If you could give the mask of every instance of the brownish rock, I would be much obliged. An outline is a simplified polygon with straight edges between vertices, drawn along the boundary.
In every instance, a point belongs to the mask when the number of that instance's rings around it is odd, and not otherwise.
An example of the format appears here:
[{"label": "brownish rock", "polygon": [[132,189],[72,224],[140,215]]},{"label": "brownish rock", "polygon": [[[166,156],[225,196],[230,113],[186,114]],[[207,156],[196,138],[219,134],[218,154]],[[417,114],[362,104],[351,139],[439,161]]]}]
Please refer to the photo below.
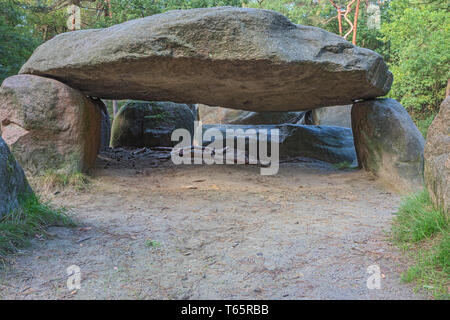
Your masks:
[{"label": "brownish rock", "polygon": [[0,122],[2,126],[2,137],[10,147],[12,152],[24,169],[34,172],[42,172],[47,169],[69,172],[84,171],[94,165],[100,145],[101,125],[101,111],[98,105],[99,101],[94,101],[86,97],[80,92],[56,80],[30,75],[18,75],[5,79],[0,89]]},{"label": "brownish rock", "polygon": [[450,97],[447,97],[442,103],[438,114],[429,128],[426,141],[424,157],[425,157],[425,165],[424,172],[425,182],[431,198],[434,204],[442,208],[448,213],[450,212]]}]

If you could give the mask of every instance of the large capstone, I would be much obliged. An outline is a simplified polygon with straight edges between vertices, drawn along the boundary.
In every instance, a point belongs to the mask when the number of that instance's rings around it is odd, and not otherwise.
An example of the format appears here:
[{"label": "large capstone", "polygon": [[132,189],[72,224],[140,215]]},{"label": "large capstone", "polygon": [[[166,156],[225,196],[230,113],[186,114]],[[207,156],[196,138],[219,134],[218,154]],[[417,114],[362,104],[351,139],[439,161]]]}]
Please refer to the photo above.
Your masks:
[{"label": "large capstone", "polygon": [[9,213],[19,207],[21,199],[26,197],[32,193],[32,189],[29,185],[22,169],[13,156],[4,140],[0,136],[0,218],[4,215]]},{"label": "large capstone", "polygon": [[398,192],[406,193],[423,189],[423,168],[424,140],[422,135],[403,106],[394,99],[377,99],[355,103],[352,108],[352,124],[355,146],[360,166],[379,177],[382,182]]},{"label": "large capstone", "polygon": [[172,132],[177,129],[186,129],[192,137],[194,133],[194,114],[188,105],[169,102],[160,102],[130,101],[121,108],[113,121],[111,143],[111,147],[152,147],[161,146],[170,147],[175,145],[178,141],[171,141]]},{"label": "large capstone", "polygon": [[442,103],[438,114],[429,128],[425,148],[425,171],[424,169],[425,182],[430,194],[432,200],[435,205],[443,209],[445,212],[450,213],[450,97],[447,97]]},{"label": "large capstone", "polygon": [[0,121],[2,129],[2,136],[23,168],[34,173],[42,173],[48,169],[65,172],[85,171],[94,165],[100,147],[101,137],[102,102],[85,97],[82,93],[56,80],[32,75],[18,75],[5,79],[0,89]]},{"label": "large capstone", "polygon": [[357,99],[367,99],[385,95],[389,91],[392,81],[392,76],[381,56],[370,50],[354,46],[339,36],[316,27],[297,25],[281,14],[273,11],[245,8],[221,7],[172,11],[126,22],[105,29],[83,30],[60,34],[38,47],[19,73],[54,78],[82,91],[87,95],[107,99],[131,99],[198,103],[254,111],[300,111],[326,106],[350,104]]}]

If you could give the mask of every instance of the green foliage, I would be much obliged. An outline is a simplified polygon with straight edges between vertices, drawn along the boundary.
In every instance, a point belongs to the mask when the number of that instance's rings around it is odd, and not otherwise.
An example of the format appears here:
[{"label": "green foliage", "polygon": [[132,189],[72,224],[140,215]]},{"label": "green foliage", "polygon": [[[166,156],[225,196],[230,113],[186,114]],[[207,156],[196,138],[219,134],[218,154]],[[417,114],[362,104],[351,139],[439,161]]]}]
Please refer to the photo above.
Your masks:
[{"label": "green foliage", "polygon": [[255,0],[248,3],[249,7],[273,10],[281,13],[287,17],[293,22],[297,24],[320,26],[324,27],[327,23],[327,20],[334,15],[335,9],[327,2],[318,3],[312,0],[297,0],[293,1],[285,0]]},{"label": "green foliage", "polygon": [[418,290],[422,288],[428,290],[437,298],[450,298],[449,292],[450,278],[450,218],[441,210],[433,206],[427,191],[423,191],[406,199],[402,204],[393,222],[392,229],[392,237],[394,242],[400,247],[407,251],[414,262],[402,276],[403,282],[415,282]]},{"label": "green foliage", "polygon": [[92,28],[105,27],[120,23],[137,18],[141,18],[155,14],[162,13],[171,10],[187,9],[208,7],[225,6],[236,6],[240,7],[242,4],[242,0],[135,0],[131,1],[127,0],[111,0],[112,16],[106,15],[94,15],[88,10],[83,11],[82,21],[83,21]]},{"label": "green foliage", "polygon": [[33,35],[33,31],[30,27],[27,21],[27,12],[13,0],[0,0],[0,83],[7,77],[16,74],[22,65],[27,59],[39,42]]},{"label": "green foliage", "polygon": [[414,120],[418,128],[422,134],[425,139],[427,136],[429,126],[430,126],[434,119],[436,115],[434,112],[427,116],[422,116],[418,118],[416,117],[415,116]]},{"label": "green foliage", "polygon": [[433,207],[429,194],[426,190],[408,197],[402,204],[395,217],[392,229],[394,239],[398,242],[418,242],[427,238],[449,227],[449,218],[445,215],[443,211]]},{"label": "green foliage", "polygon": [[337,169],[340,170],[354,169],[358,167],[355,166],[354,167],[350,161],[345,161],[338,163],[332,165]]},{"label": "green foliage", "polygon": [[449,48],[450,38],[450,14],[448,9],[449,3],[441,0],[435,1],[421,2],[417,0],[395,0],[390,2],[390,20],[382,26],[382,40],[389,44],[390,68],[394,75],[394,84],[389,95],[399,101],[418,119],[424,119],[437,112],[439,104],[444,98],[445,88],[450,77],[450,52]]},{"label": "green foliage", "polygon": [[0,220],[0,260],[4,260],[7,254],[15,252],[18,249],[29,245],[29,238],[36,235],[42,237],[46,235],[45,227],[54,226],[73,226],[74,223],[67,215],[64,208],[56,209],[52,208],[48,203],[42,203],[36,195],[26,195],[20,202],[20,208],[4,216]]},{"label": "green foliage", "polygon": [[[268,9],[280,12],[287,17],[293,22],[297,24],[307,25],[319,27],[334,33],[339,34],[339,26],[337,16],[337,10],[333,7],[329,1],[299,0],[251,0],[248,5],[250,7]],[[379,30],[373,28],[369,28],[367,24],[367,3],[361,0],[358,18],[358,25],[356,43],[360,46],[375,50],[382,54],[385,51],[384,44],[379,38],[381,34]],[[388,5],[383,2],[380,6],[383,21],[387,18],[388,13],[385,9]],[[349,25],[343,20],[342,25],[343,35],[345,35],[349,29]],[[348,3],[348,1],[333,1],[343,9]],[[354,22],[354,8],[348,16],[349,19]],[[346,39],[350,41],[353,39],[351,33]]]}]

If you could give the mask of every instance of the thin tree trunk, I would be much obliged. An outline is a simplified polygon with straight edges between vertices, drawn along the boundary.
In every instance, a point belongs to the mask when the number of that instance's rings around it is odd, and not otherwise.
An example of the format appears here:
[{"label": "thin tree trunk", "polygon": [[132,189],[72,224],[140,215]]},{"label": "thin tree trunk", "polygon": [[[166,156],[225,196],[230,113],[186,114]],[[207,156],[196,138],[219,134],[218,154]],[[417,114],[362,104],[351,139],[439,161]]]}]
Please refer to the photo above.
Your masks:
[{"label": "thin tree trunk", "polygon": [[115,119],[115,117],[118,112],[118,105],[117,100],[114,100],[112,101],[113,105],[113,116]]},{"label": "thin tree trunk", "polygon": [[448,79],[448,81],[446,91],[446,97],[450,96],[450,79]]},{"label": "thin tree trunk", "polygon": [[353,33],[352,43],[355,45],[356,45],[357,26],[359,11],[360,0],[357,0],[357,2],[355,12],[353,28],[354,28]]}]

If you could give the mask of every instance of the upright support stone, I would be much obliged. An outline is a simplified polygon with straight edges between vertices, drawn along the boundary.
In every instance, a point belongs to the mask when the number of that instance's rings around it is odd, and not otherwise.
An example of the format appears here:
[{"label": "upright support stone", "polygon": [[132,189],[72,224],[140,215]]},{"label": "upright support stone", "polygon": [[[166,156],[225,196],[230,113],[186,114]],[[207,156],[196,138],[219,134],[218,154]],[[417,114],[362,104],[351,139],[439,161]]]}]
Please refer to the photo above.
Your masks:
[{"label": "upright support stone", "polygon": [[393,99],[374,99],[355,103],[352,108],[352,126],[355,145],[359,166],[370,172],[374,173],[383,182],[395,190],[402,193],[413,192],[423,188],[423,165],[424,139],[407,112],[400,103]]},{"label": "upright support stone", "polygon": [[34,173],[42,172],[48,169],[64,172],[84,171],[94,165],[100,147],[101,123],[101,111],[99,107],[100,101],[93,101],[80,92],[56,80],[32,75],[18,75],[5,79],[0,89],[0,121],[2,128],[2,136],[21,165],[26,169]]},{"label": "upright support stone", "polygon": [[442,103],[438,114],[429,128],[425,148],[425,168],[424,172],[426,185],[429,191],[430,196],[434,204],[442,208],[448,213],[450,213],[450,97],[447,97]]},{"label": "upright support stone", "polygon": [[108,110],[105,104],[99,99],[98,100],[94,100],[94,102],[99,108],[101,112],[101,134],[100,151],[104,151],[106,150],[110,147],[111,131],[112,124]]},{"label": "upright support stone", "polygon": [[21,197],[25,197],[33,192],[29,185],[22,169],[13,156],[4,140],[0,136],[0,217],[18,208]]}]

